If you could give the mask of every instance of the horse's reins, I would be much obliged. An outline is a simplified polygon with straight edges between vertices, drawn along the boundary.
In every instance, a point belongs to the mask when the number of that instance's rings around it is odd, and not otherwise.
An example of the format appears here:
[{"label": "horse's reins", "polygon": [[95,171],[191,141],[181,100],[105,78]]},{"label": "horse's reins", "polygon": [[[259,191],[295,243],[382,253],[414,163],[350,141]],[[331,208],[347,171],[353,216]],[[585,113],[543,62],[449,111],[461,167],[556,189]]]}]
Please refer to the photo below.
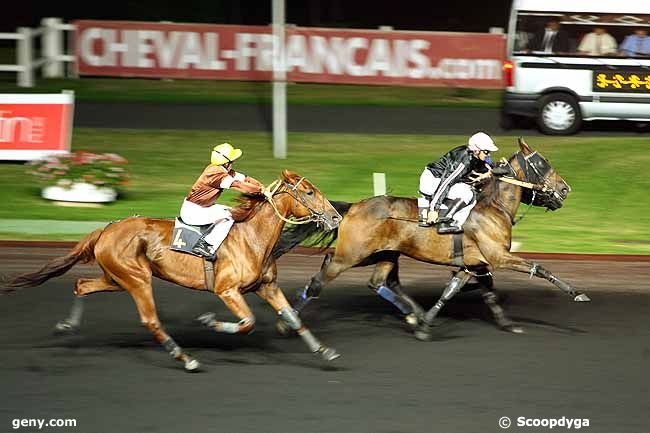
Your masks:
[{"label": "horse's reins", "polygon": [[[270,193],[266,196],[266,200],[270,203],[276,214],[285,223],[297,225],[305,224],[313,222],[319,222],[322,218],[323,212],[319,212],[313,209],[297,196],[288,191],[282,191],[278,192],[278,190],[283,183],[289,185],[290,185],[292,191],[296,191],[301,182],[306,178],[302,177],[296,184],[291,184],[278,180],[273,181],[269,186]],[[295,219],[289,219],[283,216],[279,211],[273,199],[275,194],[285,193],[291,196],[291,197],[309,210],[311,214],[308,216]]]},{"label": "horse's reins", "polygon": [[498,179],[501,181],[522,187],[530,189],[534,191],[539,191],[546,192],[549,188],[545,185],[535,184],[528,182],[522,181],[515,178],[507,177],[499,177]]}]

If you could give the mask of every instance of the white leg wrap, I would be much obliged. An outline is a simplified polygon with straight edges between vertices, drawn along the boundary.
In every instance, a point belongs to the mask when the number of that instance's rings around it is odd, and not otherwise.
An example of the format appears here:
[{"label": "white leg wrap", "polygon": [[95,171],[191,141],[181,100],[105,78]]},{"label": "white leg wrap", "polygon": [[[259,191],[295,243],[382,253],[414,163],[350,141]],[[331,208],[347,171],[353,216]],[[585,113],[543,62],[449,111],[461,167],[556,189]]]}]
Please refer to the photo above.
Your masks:
[{"label": "white leg wrap", "polygon": [[304,341],[312,352],[318,352],[321,348],[321,344],[311,332],[307,329],[303,327],[303,331],[299,332],[299,334]]},{"label": "white leg wrap", "polygon": [[293,309],[285,307],[280,310],[279,315],[283,322],[293,330],[299,330],[302,326],[301,320]]}]

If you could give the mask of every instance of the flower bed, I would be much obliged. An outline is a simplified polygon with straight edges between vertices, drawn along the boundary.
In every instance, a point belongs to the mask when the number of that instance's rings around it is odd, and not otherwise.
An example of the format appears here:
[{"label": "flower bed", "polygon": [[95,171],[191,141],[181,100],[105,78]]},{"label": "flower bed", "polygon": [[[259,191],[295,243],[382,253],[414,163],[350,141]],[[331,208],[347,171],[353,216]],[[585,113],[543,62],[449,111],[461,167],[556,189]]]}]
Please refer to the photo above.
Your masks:
[{"label": "flower bed", "polygon": [[125,167],[128,161],[119,155],[109,153],[101,154],[80,151],[72,153],[52,156],[41,160],[36,160],[28,163],[28,172],[36,177],[43,186],[42,196],[47,199],[60,201],[100,203],[114,201],[117,197],[117,188],[128,181],[128,174]]}]

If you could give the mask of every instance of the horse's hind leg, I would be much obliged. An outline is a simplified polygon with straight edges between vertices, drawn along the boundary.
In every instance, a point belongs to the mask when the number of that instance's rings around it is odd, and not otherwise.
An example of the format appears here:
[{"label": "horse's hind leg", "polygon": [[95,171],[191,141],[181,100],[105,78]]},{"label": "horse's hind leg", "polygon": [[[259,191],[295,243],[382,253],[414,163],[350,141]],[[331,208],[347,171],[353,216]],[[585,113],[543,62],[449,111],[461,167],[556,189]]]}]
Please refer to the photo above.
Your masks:
[{"label": "horse's hind leg", "polygon": [[[296,301],[294,305],[295,311],[299,312],[309,303],[311,299],[317,298],[322,290],[323,283],[322,283],[326,270],[331,263],[334,255],[335,254],[329,253],[325,255],[319,272],[312,277],[309,284],[303,289],[299,290],[296,294]],[[280,322],[280,329],[284,326],[284,322]]]},{"label": "horse's hind leg", "polygon": [[455,296],[467,282],[471,278],[471,274],[464,269],[457,271],[445,288],[441,297],[431,309],[425,314],[424,319],[418,328],[415,333],[416,338],[423,341],[427,341],[431,339],[433,322],[441,309],[445,304],[447,302]]},{"label": "horse's hind leg", "polygon": [[131,295],[135,303],[141,319],[142,324],[149,330],[163,347],[169,352],[171,356],[180,361],[184,362],[184,366],[187,371],[196,371],[200,366],[199,362],[181,349],[178,345],[164,330],[157,314],[153,296],[153,291],[151,283],[151,271],[148,266],[134,261],[125,264],[125,269],[121,269],[119,273],[122,277],[117,277],[115,272],[111,273],[112,278]]},{"label": "horse's hind leg", "polygon": [[77,280],[75,287],[73,303],[68,317],[58,322],[55,326],[55,332],[58,334],[75,333],[79,331],[83,312],[83,296],[92,293],[104,291],[121,291],[123,289],[115,284],[106,274],[100,278],[88,279],[82,278]]},{"label": "horse's hind leg", "polygon": [[299,313],[311,299],[318,298],[324,286],[333,280],[341,273],[358,263],[358,261],[349,261],[347,258],[335,253],[334,257],[330,254],[326,255],[322,265],[320,271],[312,277],[309,284],[303,290],[298,292],[296,303],[294,305],[294,309]]},{"label": "horse's hind leg", "polygon": [[298,315],[290,305],[280,288],[273,282],[271,283],[263,284],[256,292],[259,297],[267,301],[278,313],[282,322],[290,329],[297,332],[312,352],[320,354],[325,361],[332,361],[336,359],[340,356],[333,348],[323,345],[302,322]]},{"label": "horse's hind leg", "polygon": [[202,323],[217,332],[234,334],[239,333],[248,333],[252,332],[255,325],[255,318],[253,314],[242,295],[238,289],[228,289],[218,294],[218,295],[229,309],[241,320],[237,323],[231,322],[216,321],[216,314],[210,312],[203,314],[196,319]]},{"label": "horse's hind leg", "polygon": [[395,306],[405,315],[405,319],[409,325],[414,326],[424,317],[424,311],[420,305],[409,296],[401,290],[401,288],[398,277],[398,265],[397,258],[393,261],[383,261],[377,263],[368,285],[375,293]]}]

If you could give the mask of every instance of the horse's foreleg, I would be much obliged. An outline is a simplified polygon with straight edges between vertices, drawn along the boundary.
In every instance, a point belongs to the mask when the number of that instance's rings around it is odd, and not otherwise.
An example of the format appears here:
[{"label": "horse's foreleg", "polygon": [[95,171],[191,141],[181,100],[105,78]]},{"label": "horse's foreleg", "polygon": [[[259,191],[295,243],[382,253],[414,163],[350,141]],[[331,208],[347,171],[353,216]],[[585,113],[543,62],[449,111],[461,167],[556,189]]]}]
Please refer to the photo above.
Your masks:
[{"label": "horse's foreleg", "polygon": [[458,293],[471,277],[471,274],[464,269],[460,269],[455,274],[446,286],[441,297],[431,309],[425,314],[424,319],[418,328],[415,333],[416,338],[423,341],[430,340],[432,335],[432,328],[434,320],[444,305]]},{"label": "horse's foreleg", "polygon": [[255,324],[255,318],[253,314],[239,290],[235,288],[229,289],[217,294],[220,298],[233,314],[241,320],[237,323],[229,322],[217,321],[215,313],[204,313],[196,319],[215,331],[220,332],[233,334],[242,333],[246,334],[253,331]]},{"label": "horse's foreleg", "polygon": [[590,298],[585,294],[577,291],[569,284],[553,275],[552,273],[537,263],[527,261],[521,258],[508,253],[498,259],[499,264],[498,267],[501,268],[509,269],[535,276],[546,279],[567,294],[572,297],[574,301],[581,302],[590,301]]},{"label": "horse's foreleg", "polygon": [[493,289],[493,281],[491,273],[487,272],[485,274],[476,276],[482,295],[484,301],[490,310],[499,328],[505,331],[516,333],[523,333],[523,329],[520,327],[515,325],[509,317],[505,313],[502,307],[498,304],[496,295]]},{"label": "horse's foreleg", "polygon": [[320,354],[325,361],[332,361],[336,359],[340,356],[333,348],[323,345],[302,322],[298,315],[290,305],[280,288],[274,282],[262,285],[256,292],[258,296],[268,302],[278,313],[281,321],[290,329],[297,332],[312,352]]}]

